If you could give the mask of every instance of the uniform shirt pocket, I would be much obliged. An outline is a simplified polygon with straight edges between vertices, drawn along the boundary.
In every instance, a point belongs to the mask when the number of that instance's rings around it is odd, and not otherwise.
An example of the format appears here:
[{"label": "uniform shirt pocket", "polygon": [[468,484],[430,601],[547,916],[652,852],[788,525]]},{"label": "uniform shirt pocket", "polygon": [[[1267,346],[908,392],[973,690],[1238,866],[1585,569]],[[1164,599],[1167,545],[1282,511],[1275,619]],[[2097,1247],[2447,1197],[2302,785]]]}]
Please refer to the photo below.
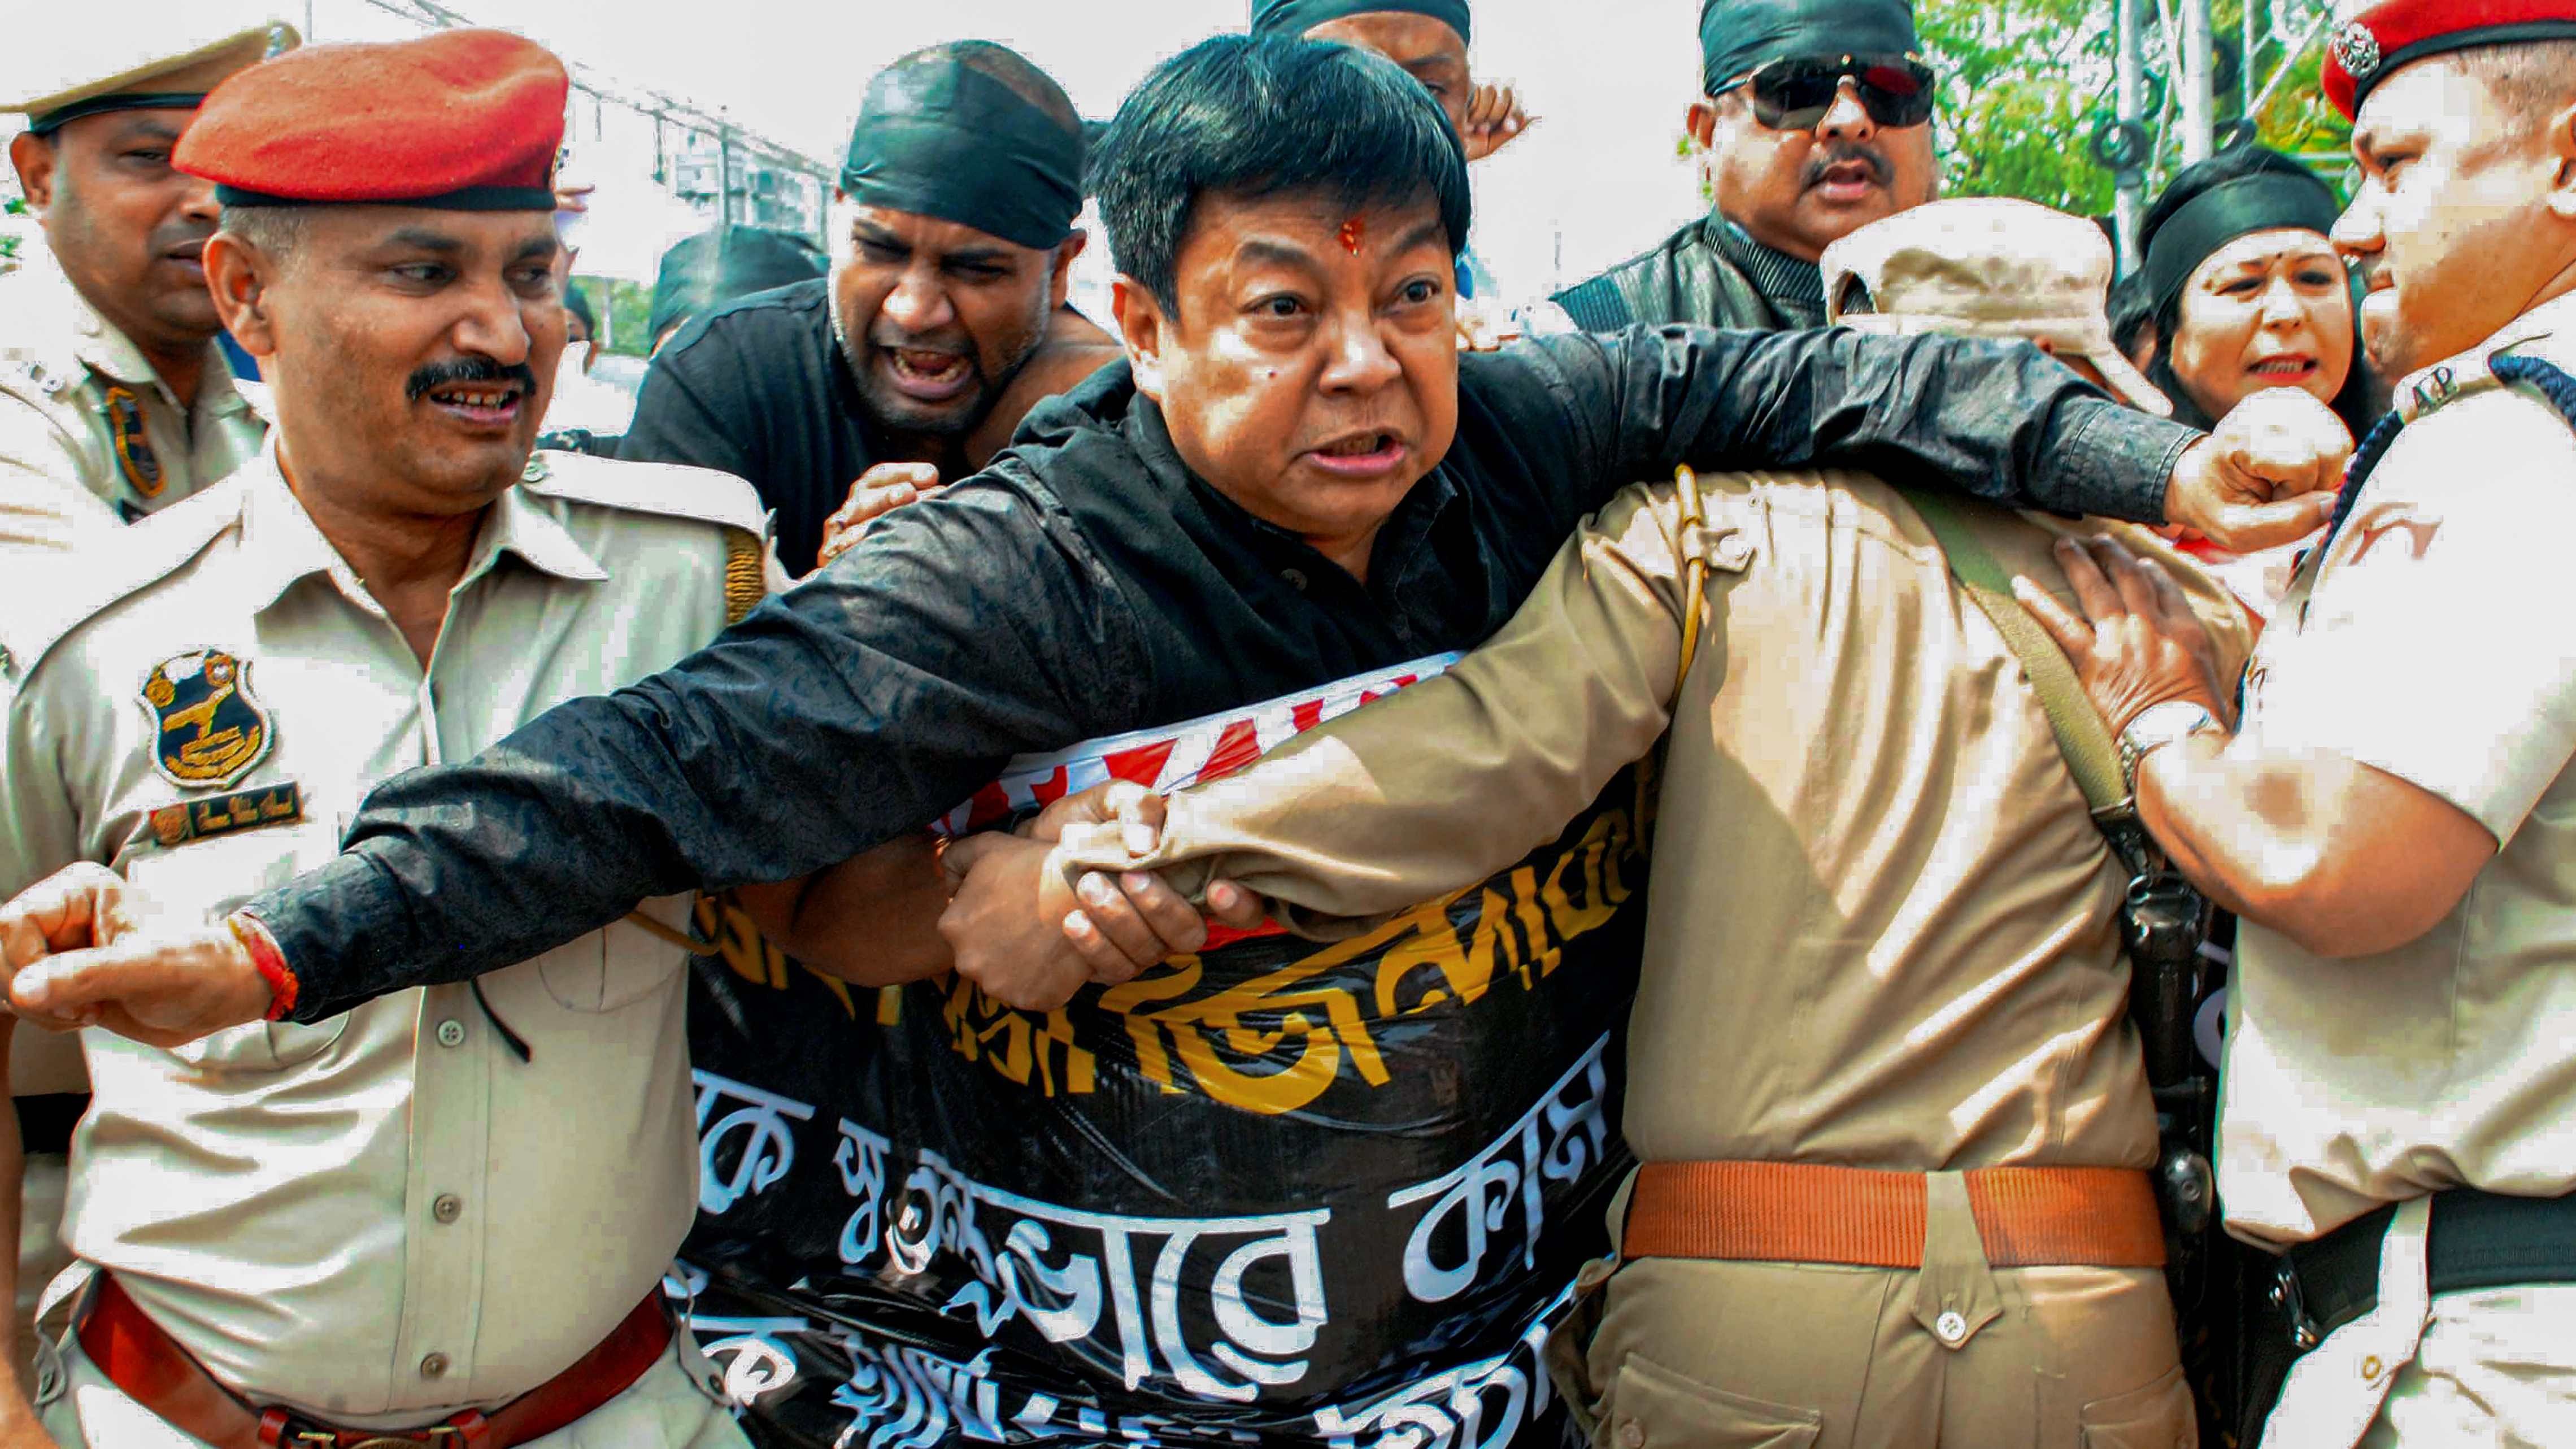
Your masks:
[{"label": "uniform shirt pocket", "polygon": [[[538,973],[550,998],[569,1011],[594,1014],[615,1011],[666,989],[685,965],[686,954],[676,945],[630,920],[623,919],[537,958]],[[677,895],[646,901],[638,911],[684,936],[690,932],[693,896]]]},{"label": "uniform shirt pocket", "polygon": [[1823,1415],[1815,1410],[1777,1404],[1717,1389],[1665,1368],[1632,1352],[1622,1361],[1602,1406],[1595,1442],[1617,1449],[1809,1449],[1820,1437]]},{"label": "uniform shirt pocket", "polygon": [[[326,862],[337,853],[337,833],[329,827],[307,823],[190,842],[175,847],[131,852],[117,863],[121,873],[152,908],[183,922],[214,922],[264,892]],[[251,1023],[221,1031],[170,1051],[179,1062],[204,1071],[275,1072],[312,1060],[340,1038],[350,1020],[345,1013],[319,1024]]]}]

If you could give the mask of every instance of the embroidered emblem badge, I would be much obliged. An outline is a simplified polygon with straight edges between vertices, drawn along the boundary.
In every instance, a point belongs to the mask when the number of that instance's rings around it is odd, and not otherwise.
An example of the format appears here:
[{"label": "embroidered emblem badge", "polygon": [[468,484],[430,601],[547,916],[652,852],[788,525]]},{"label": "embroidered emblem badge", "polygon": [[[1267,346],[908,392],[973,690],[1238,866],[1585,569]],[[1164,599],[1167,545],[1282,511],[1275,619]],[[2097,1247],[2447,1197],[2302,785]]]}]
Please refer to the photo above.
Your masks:
[{"label": "embroidered emblem badge", "polygon": [[2382,53],[2375,33],[2361,20],[2352,20],[2336,30],[2331,42],[2335,57],[2356,82],[2366,80],[2382,63]]},{"label": "embroidered emblem badge", "polygon": [[166,476],[150,444],[145,419],[137,395],[122,386],[111,385],[106,389],[105,410],[114,449],[122,474],[130,486],[145,499],[157,499],[166,487]]},{"label": "embroidered emblem badge", "polygon": [[272,720],[250,690],[247,662],[219,649],[204,649],[173,657],[153,667],[139,693],[155,724],[154,766],[161,776],[186,789],[219,789],[231,786],[264,758],[274,742]]}]

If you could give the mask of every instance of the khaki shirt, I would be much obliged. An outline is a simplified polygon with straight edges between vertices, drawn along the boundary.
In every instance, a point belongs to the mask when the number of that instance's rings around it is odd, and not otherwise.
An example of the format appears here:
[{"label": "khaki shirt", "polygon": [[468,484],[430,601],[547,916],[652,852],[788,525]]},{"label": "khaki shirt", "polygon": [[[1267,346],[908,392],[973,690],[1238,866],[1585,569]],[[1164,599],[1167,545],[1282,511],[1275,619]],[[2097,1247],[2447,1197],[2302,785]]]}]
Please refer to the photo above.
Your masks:
[{"label": "khaki shirt", "polygon": [[2511,389],[2453,383],[2485,377],[2481,356],[2508,346],[2576,373],[2576,295],[2528,313],[2477,350],[2401,382],[2397,395],[2416,413],[2371,476],[2315,578],[2296,584],[2271,622],[2248,677],[2245,734],[2258,749],[2339,753],[2422,787],[2479,820],[2502,847],[2449,915],[2417,941],[2370,958],[2327,961],[2249,920],[2243,924],[2222,1087],[2219,1166],[2222,1201],[2234,1231],[2274,1246],[2308,1240],[2380,1205],[2459,1185],[2524,1196],[2576,1192],[2576,772],[2576,610],[2570,610],[2566,548],[2576,533],[2576,431],[2544,402]]},{"label": "khaki shirt", "polygon": [[[693,1216],[698,1160],[685,1038],[683,952],[623,922],[480,980],[489,1014],[462,983],[389,995],[320,1025],[251,1024],[169,1052],[91,1030],[83,1043],[96,1098],[75,1139],[66,1235],[79,1257],[114,1271],[135,1301],[216,1375],[249,1396],[363,1427],[408,1423],[524,1393],[576,1361],[657,1284]],[[726,623],[726,560],[763,526],[749,485],[705,470],[539,454],[551,471],[493,505],[427,668],[289,491],[271,450],[229,482],[129,529],[109,601],[50,645],[40,641],[0,749],[0,896],[78,859],[109,863],[161,907],[209,917],[328,859],[367,790],[398,771],[468,758],[557,702],[623,686],[703,646]],[[682,926],[687,901],[673,897],[647,909]],[[531,1048],[521,1061],[495,1022]]]},{"label": "khaki shirt", "polygon": [[81,297],[48,254],[33,246],[26,266],[0,278],[0,571],[30,550],[64,550],[84,531],[113,527],[176,502],[236,471],[258,453],[267,426],[212,341],[193,406],[182,406],[133,344]]},{"label": "khaki shirt", "polygon": [[[1624,1133],[1643,1160],[1791,1159],[1920,1171],[2026,1163],[2144,1167],[2157,1136],[2127,1002],[2117,914],[2125,883],[2002,636],[1955,584],[1926,525],[1890,486],[1864,476],[1709,478],[1702,556],[1713,560],[1699,652],[1675,699],[1682,619],[1681,524],[1672,484],[1629,488],[1570,543],[1511,624],[1448,673],[1305,734],[1250,771],[1174,797],[1158,863],[1204,857],[1205,868],[1302,907],[1298,920],[1383,913],[1483,877],[1554,834],[1620,768],[1671,728],[1656,817],[1643,979],[1632,1021]],[[1983,531],[2000,563],[2068,593],[2047,546],[2063,525],[1996,512]],[[2188,587],[2237,660],[2247,643],[2243,616],[2216,586],[2193,572]],[[1067,852],[1093,863],[1118,864],[1114,838]]]}]

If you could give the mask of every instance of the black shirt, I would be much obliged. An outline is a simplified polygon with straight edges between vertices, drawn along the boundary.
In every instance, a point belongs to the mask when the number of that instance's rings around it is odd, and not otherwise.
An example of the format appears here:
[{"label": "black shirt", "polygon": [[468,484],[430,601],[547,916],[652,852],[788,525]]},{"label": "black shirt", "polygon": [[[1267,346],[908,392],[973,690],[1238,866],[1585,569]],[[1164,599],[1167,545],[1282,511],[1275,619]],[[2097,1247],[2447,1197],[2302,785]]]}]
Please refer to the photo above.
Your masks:
[{"label": "black shirt", "polygon": [[690,464],[732,473],[750,482],[775,518],[778,556],[791,575],[800,577],[815,568],[825,520],[845,502],[851,484],[884,455],[886,445],[872,428],[842,352],[833,338],[829,280],[818,278],[746,297],[691,320],[655,355],[618,454],[623,459]]},{"label": "black shirt", "polygon": [[1952,484],[1987,497],[2134,519],[2161,518],[2164,481],[2195,432],[2111,404],[2034,348],[1970,340],[1674,329],[1542,339],[1461,360],[1459,431],[1453,448],[1401,503],[1378,537],[1365,586],[1293,535],[1255,519],[1191,474],[1174,453],[1161,413],[1117,364],[1030,414],[1016,445],[985,471],[887,517],[866,542],[672,669],[611,695],[562,704],[471,761],[405,773],[372,793],[335,862],[252,903],[300,978],[295,1018],[313,1021],[394,989],[457,980],[523,960],[608,923],[648,897],[805,875],[917,828],[990,781],[1010,757],[1210,713],[1483,638],[1508,618],[1580,519],[1625,485],[1687,462],[1703,468],[1837,464]]}]

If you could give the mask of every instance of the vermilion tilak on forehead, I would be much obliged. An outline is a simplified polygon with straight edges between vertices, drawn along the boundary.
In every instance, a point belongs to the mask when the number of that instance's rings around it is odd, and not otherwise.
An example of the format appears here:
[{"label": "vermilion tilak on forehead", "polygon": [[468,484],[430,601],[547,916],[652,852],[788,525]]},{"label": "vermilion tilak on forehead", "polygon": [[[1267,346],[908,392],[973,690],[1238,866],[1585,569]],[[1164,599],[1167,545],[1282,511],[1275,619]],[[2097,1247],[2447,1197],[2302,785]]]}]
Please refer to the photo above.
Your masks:
[{"label": "vermilion tilak on forehead", "polygon": [[1364,221],[1355,216],[1345,221],[1338,233],[1339,241],[1348,254],[1355,256],[1361,251],[1365,236]]}]

